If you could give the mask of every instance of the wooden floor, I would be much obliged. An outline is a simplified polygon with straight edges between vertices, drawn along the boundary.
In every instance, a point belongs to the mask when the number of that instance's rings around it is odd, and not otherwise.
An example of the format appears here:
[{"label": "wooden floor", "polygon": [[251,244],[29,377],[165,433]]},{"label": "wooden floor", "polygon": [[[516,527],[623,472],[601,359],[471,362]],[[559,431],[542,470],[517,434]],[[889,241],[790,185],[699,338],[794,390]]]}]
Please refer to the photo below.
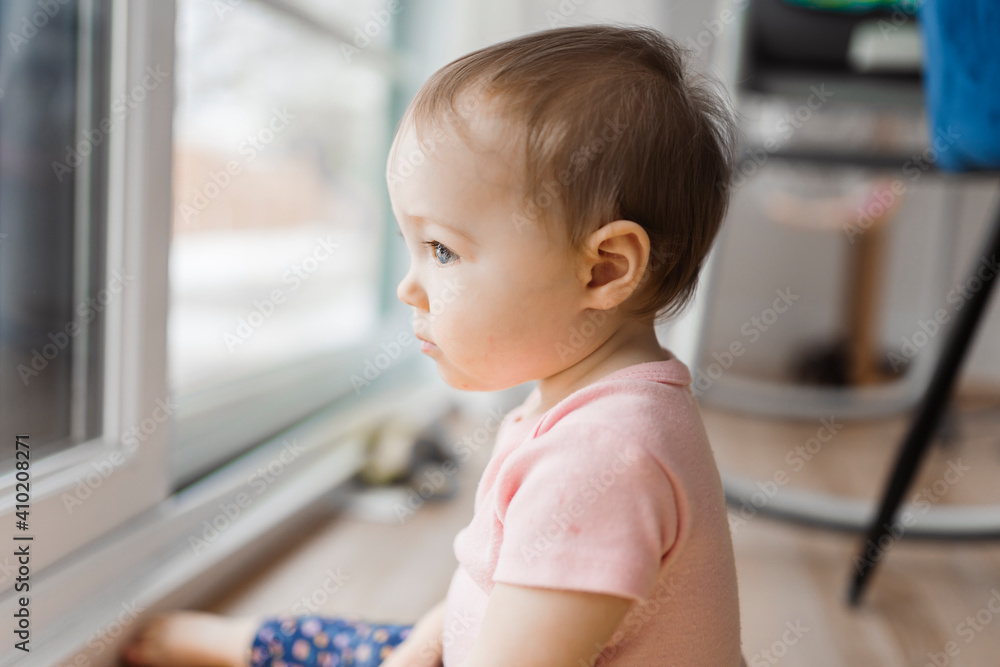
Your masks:
[{"label": "wooden floor", "polygon": [[[1000,543],[899,542],[883,559],[861,609],[847,608],[845,595],[859,538],[781,523],[758,516],[733,529],[741,598],[744,652],[750,664],[813,667],[922,667],[926,665],[979,667],[1000,665],[1000,615],[989,609],[1000,610]],[[205,609],[226,614],[316,613],[349,616],[387,622],[412,622],[426,609],[444,597],[456,562],[451,548],[454,535],[470,520],[477,477],[488,460],[489,442],[455,475],[460,489],[454,500],[426,504],[404,522],[380,523],[339,513],[318,526],[278,560],[265,565],[243,586]],[[906,425],[903,418],[844,423],[809,461],[789,463],[788,453],[817,434],[821,422],[790,422],[728,413],[704,406],[702,412],[720,466],[735,473],[770,480],[781,469],[789,476],[787,484],[871,499],[880,487]],[[960,398],[954,441],[934,448],[908,498],[944,478],[949,462],[971,467],[934,502],[939,503],[1000,503],[1000,396],[967,395]],[[451,423],[456,439],[485,424],[486,405]],[[799,636],[785,631],[797,626]]]}]

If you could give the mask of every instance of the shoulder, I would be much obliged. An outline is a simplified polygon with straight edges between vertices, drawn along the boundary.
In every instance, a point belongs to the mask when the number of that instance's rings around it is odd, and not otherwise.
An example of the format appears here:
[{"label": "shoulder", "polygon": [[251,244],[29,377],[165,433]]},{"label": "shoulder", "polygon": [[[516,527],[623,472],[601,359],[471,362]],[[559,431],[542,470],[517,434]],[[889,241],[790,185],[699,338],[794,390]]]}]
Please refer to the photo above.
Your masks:
[{"label": "shoulder", "polygon": [[510,494],[528,477],[566,480],[569,485],[596,478],[616,479],[635,489],[652,487],[672,488],[678,499],[687,497],[689,485],[700,486],[707,479],[713,484],[718,474],[714,456],[697,403],[689,386],[656,382],[630,377],[599,382],[580,390],[545,414],[529,436],[514,449],[501,468],[500,479]]},{"label": "shoulder", "polygon": [[678,446],[678,437],[688,439],[689,435],[678,428],[678,422],[697,417],[696,413],[681,417],[685,403],[680,387],[662,386],[652,390],[641,385],[650,383],[638,380],[619,380],[601,387],[586,388],[576,393],[572,401],[564,401],[545,414],[531,434],[514,448],[501,466],[499,479],[510,494],[528,478],[553,480],[546,485],[550,488],[579,485],[600,477],[630,480],[627,485],[634,489],[647,485],[670,485],[672,481],[670,448]]},{"label": "shoulder", "polygon": [[689,385],[655,382],[639,377],[619,377],[598,382],[581,389],[554,407],[542,417],[535,431],[536,438],[548,435],[548,440],[556,440],[561,433],[566,435],[590,431],[596,436],[602,434],[616,436],[622,441],[639,445],[653,453],[660,451],[667,443],[683,439],[701,440],[703,436],[703,425],[699,408]]}]

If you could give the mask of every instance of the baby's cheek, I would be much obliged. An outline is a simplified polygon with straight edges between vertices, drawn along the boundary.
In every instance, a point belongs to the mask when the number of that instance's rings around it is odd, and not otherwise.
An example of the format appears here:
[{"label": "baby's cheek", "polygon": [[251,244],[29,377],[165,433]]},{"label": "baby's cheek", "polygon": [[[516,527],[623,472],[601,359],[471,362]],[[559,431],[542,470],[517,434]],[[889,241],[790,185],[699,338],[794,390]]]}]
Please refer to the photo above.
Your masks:
[{"label": "baby's cheek", "polygon": [[448,335],[453,341],[452,350],[456,356],[478,372],[492,373],[496,371],[492,366],[510,361],[512,356],[516,355],[516,339],[512,336],[511,323],[512,318],[492,308],[487,298],[479,299],[469,298],[466,308],[456,309],[448,314]]}]

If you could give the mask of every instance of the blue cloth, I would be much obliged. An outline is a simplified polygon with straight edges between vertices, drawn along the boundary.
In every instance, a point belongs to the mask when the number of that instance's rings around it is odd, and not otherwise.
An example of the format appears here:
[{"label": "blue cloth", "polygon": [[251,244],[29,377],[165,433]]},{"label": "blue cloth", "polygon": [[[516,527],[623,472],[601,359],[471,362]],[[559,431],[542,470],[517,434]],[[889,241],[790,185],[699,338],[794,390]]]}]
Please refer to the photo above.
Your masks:
[{"label": "blue cloth", "polygon": [[911,13],[915,0],[785,0],[786,4],[790,4],[808,9],[820,9],[830,11],[855,12],[869,12],[876,9],[899,10]]},{"label": "blue cloth", "polygon": [[250,648],[249,667],[377,667],[409,634],[413,625],[368,623],[358,620],[307,615],[303,616],[278,616],[265,619],[258,629]]},{"label": "blue cloth", "polygon": [[919,18],[925,46],[924,67],[926,103],[930,133],[930,143],[936,153],[934,159],[937,167],[947,171],[961,171],[979,168],[1000,168],[1000,49],[997,44],[1000,33],[1000,3],[996,0],[925,0],[919,9]]}]

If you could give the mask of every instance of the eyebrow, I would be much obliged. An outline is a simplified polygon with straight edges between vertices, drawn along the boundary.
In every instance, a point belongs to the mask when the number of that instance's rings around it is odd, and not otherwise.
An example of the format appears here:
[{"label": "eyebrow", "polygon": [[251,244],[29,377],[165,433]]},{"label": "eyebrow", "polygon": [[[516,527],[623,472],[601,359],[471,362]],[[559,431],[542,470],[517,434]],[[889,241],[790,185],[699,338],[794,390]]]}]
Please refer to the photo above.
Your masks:
[{"label": "eyebrow", "polygon": [[[424,223],[430,222],[438,226],[445,228],[461,237],[471,244],[475,245],[474,241],[456,225],[447,221],[440,219],[417,215],[411,215],[406,217],[408,217],[412,220]],[[397,226],[399,223],[398,218],[397,220]]]}]

